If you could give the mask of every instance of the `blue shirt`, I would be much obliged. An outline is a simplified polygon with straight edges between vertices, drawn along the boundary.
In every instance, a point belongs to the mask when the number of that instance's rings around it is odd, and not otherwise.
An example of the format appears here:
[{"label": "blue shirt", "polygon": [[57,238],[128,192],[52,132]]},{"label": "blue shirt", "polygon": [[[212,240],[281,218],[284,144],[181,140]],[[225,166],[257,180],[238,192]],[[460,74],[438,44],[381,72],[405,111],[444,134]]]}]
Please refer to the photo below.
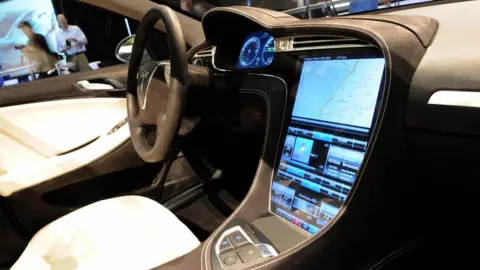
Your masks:
[{"label": "blue shirt", "polygon": [[373,10],[377,10],[378,8],[378,4],[377,0],[350,0],[349,11],[349,13],[354,13],[368,11]]},{"label": "blue shirt", "polygon": [[[56,34],[56,43],[58,52],[62,52],[64,48],[72,47],[66,51],[66,55],[71,55],[82,52],[86,51],[86,45],[88,41],[85,35],[79,27],[74,25],[68,25],[67,30],[59,29]],[[67,39],[72,39],[70,46],[67,46]]]}]

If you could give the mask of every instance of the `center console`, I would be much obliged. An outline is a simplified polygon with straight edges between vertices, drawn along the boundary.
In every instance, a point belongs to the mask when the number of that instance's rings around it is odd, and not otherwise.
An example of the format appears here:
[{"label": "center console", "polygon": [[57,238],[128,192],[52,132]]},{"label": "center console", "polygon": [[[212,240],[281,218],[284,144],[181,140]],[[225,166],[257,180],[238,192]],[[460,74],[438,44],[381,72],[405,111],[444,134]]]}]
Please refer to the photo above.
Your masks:
[{"label": "center console", "polygon": [[[211,247],[214,269],[241,269],[266,258],[274,257],[286,250],[308,239],[321,231],[338,216],[349,196],[359,175],[372,134],[372,128],[379,111],[385,71],[385,59],[380,52],[370,49],[338,49],[340,50],[316,51],[291,54],[289,57],[295,61],[295,89],[291,89],[293,97],[286,111],[271,179],[267,213],[251,222],[240,219],[234,219],[223,229]],[[238,63],[246,62],[246,53],[253,53],[253,49],[247,50],[244,44]],[[249,36],[247,46],[256,46],[261,43]],[[256,63],[253,57],[250,62]]]},{"label": "center console", "polygon": [[219,241],[216,242],[214,249],[215,254],[218,256],[222,268],[235,268],[247,263],[257,260],[270,257],[277,256],[278,254],[276,250],[272,245],[270,241],[253,226],[245,221],[239,219],[229,224],[229,225],[220,236]]}]

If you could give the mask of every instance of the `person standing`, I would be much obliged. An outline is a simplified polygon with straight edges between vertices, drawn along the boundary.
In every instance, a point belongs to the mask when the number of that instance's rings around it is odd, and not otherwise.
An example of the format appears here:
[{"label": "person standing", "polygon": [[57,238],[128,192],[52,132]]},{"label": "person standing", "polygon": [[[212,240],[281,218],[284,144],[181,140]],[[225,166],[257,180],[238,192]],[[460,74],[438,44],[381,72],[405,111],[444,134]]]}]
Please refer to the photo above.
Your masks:
[{"label": "person standing", "polygon": [[27,21],[23,21],[18,24],[17,28],[21,30],[28,37],[28,41],[26,45],[16,45],[15,48],[22,51],[25,58],[32,64],[36,64],[40,65],[36,69],[39,73],[39,78],[44,78],[49,76],[48,72],[54,69],[54,66],[57,59],[54,54],[50,50],[48,46],[47,42],[44,36],[40,34],[34,32],[31,24]]},{"label": "person standing", "polygon": [[58,52],[62,52],[66,54],[67,62],[73,63],[76,67],[77,71],[86,71],[91,70],[87,56],[85,54],[88,41],[85,35],[81,29],[77,26],[73,25],[68,25],[68,20],[62,13],[57,16],[60,28],[56,34],[56,40],[57,48]]}]

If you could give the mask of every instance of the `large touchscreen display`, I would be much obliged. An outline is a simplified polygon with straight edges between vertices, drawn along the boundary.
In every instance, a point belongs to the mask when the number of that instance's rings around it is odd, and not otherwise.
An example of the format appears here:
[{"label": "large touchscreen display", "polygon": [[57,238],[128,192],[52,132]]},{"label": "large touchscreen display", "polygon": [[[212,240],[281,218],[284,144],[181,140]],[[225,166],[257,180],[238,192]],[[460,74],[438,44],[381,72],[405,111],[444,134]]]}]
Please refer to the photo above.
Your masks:
[{"label": "large touchscreen display", "polygon": [[271,212],[298,226],[312,234],[316,233],[334,217],[350,192],[364,158],[379,97],[385,65],[385,59],[377,55],[337,55],[311,58],[304,58],[297,92],[280,160],[276,168],[271,191]]}]

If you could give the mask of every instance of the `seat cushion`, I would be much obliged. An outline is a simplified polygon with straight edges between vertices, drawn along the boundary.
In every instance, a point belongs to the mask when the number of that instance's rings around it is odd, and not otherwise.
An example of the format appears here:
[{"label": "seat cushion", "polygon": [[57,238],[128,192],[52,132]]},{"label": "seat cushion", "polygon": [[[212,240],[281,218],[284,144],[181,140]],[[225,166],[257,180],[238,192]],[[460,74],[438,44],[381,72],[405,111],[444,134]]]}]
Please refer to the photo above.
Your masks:
[{"label": "seat cushion", "polygon": [[47,270],[122,269],[150,269],[179,257],[195,249],[200,243],[191,231],[170,211],[156,202],[147,198],[138,196],[126,196],[100,201],[84,207],[54,221],[39,231],[32,239],[25,250],[12,268],[13,270],[26,269]]}]

